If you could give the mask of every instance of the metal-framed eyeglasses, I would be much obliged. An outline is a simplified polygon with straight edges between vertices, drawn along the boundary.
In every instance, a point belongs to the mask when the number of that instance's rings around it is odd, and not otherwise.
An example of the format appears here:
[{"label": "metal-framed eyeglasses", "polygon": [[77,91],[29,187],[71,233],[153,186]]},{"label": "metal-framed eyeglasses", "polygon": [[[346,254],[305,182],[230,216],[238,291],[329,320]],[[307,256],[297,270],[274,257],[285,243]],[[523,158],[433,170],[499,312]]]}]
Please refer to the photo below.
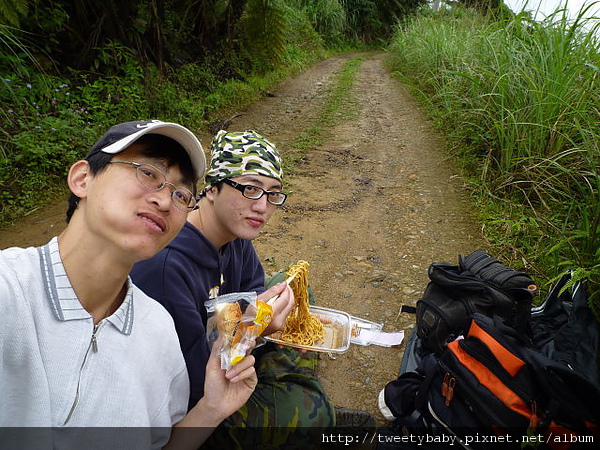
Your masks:
[{"label": "metal-framed eyeglasses", "polygon": [[232,187],[241,192],[244,197],[250,199],[256,200],[261,198],[262,196],[266,194],[268,203],[273,205],[278,206],[282,205],[286,200],[287,194],[277,191],[267,191],[257,186],[241,184],[227,178],[222,180],[226,184]]},{"label": "metal-framed eyeglasses", "polygon": [[174,206],[181,211],[186,213],[194,209],[196,202],[194,194],[188,189],[184,187],[174,185],[173,183],[167,181],[166,176],[161,170],[149,164],[130,161],[112,160],[109,163],[124,164],[134,166],[136,170],[136,178],[140,185],[152,191],[160,191],[167,185],[172,186],[171,199]]}]

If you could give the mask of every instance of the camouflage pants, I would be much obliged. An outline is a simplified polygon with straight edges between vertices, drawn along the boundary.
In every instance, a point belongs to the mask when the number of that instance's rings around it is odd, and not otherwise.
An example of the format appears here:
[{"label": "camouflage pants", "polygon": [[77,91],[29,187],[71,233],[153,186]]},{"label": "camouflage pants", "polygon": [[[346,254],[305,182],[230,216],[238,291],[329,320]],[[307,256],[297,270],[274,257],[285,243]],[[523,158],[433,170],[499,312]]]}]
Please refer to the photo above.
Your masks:
[{"label": "camouflage pants", "polygon": [[[256,361],[255,367],[258,375],[258,385],[247,403],[239,410],[221,424],[202,448],[227,449],[234,448],[246,450],[258,448],[262,450],[277,449],[307,448],[309,443],[320,433],[332,429],[335,425],[335,415],[334,408],[316,375],[318,357],[315,352],[301,352],[289,347],[280,348],[271,342],[253,351]],[[285,279],[284,275],[270,279],[270,285]]]},{"label": "camouflage pants", "polygon": [[264,449],[297,448],[306,447],[318,433],[335,427],[335,417],[334,408],[316,376],[317,357],[314,352],[303,353],[287,347],[279,348],[272,344],[268,344],[254,351],[257,361],[255,366],[259,379],[257,387],[247,403],[239,410],[224,421],[202,448],[226,449],[235,448],[246,450],[256,448]]}]

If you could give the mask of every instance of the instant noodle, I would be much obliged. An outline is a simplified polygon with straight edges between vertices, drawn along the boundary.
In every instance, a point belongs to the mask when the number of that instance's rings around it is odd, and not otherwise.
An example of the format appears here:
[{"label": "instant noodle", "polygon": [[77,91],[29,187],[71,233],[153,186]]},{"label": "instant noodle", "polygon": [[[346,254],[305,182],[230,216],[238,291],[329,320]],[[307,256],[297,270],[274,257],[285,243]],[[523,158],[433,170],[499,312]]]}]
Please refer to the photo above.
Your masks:
[{"label": "instant noodle", "polygon": [[308,275],[309,262],[301,260],[290,267],[286,274],[287,278],[292,278],[289,284],[294,293],[295,301],[295,305],[288,317],[284,327],[281,331],[281,339],[289,343],[312,346],[317,342],[323,340],[324,334],[324,326],[320,319],[312,315],[309,310]]}]

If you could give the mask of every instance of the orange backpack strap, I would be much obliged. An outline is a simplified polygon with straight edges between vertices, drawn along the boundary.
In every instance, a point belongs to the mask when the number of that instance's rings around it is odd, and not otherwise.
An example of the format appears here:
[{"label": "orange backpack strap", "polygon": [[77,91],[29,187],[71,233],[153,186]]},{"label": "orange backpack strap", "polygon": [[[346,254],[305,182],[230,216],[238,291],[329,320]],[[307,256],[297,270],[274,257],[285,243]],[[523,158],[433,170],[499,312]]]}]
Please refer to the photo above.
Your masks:
[{"label": "orange backpack strap", "polygon": [[532,413],[530,407],[511,389],[507,386],[486,366],[463,350],[460,346],[461,340],[455,340],[446,346],[452,351],[461,364],[471,372],[483,386],[484,386],[509,408],[527,418],[531,418]]},{"label": "orange backpack strap", "polygon": [[511,352],[477,324],[475,320],[473,320],[467,335],[475,337],[485,344],[505,370],[512,376],[515,376],[525,364],[523,360]]}]

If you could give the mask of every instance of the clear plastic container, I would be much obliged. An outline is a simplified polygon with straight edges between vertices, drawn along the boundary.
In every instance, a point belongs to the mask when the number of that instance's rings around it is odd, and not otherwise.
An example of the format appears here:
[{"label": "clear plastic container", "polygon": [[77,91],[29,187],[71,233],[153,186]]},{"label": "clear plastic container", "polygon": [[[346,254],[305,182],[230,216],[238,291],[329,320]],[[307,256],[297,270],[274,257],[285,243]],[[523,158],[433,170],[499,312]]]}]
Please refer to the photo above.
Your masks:
[{"label": "clear plastic container", "polygon": [[374,322],[353,316],[351,316],[351,343],[366,346],[371,344],[376,333],[382,330],[383,324]]},{"label": "clear plastic container", "polygon": [[263,338],[266,340],[280,344],[313,351],[342,353],[347,351],[350,347],[351,329],[351,317],[347,312],[311,305],[309,308],[309,312],[317,317],[324,318],[324,337],[322,341],[319,341],[312,346],[291,343],[280,339],[279,331]]}]

